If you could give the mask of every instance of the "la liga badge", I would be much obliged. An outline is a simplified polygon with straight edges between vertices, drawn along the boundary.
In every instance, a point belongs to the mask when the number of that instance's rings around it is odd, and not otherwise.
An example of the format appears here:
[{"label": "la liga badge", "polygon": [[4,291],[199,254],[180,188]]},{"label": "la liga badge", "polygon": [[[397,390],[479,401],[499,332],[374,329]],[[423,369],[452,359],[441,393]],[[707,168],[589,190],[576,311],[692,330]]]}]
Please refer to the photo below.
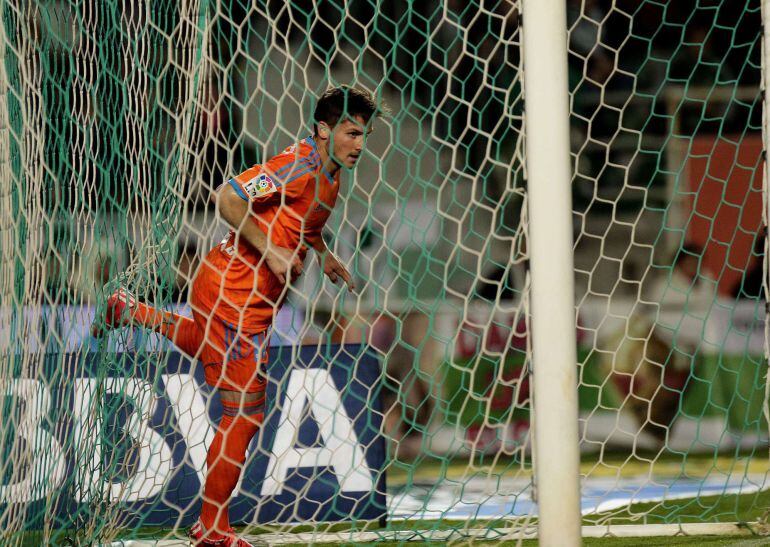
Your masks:
[{"label": "la liga badge", "polygon": [[243,187],[251,200],[259,196],[271,193],[277,190],[272,179],[267,174],[263,173],[245,183]]},{"label": "la liga badge", "polygon": [[263,173],[257,179],[257,187],[260,194],[268,193],[275,190],[275,186],[272,179],[268,175]]}]

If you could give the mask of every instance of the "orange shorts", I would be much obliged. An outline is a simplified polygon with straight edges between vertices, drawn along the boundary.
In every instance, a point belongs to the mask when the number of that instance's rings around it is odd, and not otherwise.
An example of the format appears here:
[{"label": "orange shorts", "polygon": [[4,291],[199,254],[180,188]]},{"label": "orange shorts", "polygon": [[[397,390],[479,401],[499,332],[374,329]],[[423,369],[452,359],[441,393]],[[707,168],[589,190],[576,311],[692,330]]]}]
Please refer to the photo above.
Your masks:
[{"label": "orange shorts", "polygon": [[204,335],[203,345],[199,357],[203,364],[207,384],[215,388],[250,393],[264,393],[266,385],[265,369],[268,361],[269,328],[251,335],[240,332],[237,327],[211,314],[200,313],[194,309],[193,316],[197,326]]}]

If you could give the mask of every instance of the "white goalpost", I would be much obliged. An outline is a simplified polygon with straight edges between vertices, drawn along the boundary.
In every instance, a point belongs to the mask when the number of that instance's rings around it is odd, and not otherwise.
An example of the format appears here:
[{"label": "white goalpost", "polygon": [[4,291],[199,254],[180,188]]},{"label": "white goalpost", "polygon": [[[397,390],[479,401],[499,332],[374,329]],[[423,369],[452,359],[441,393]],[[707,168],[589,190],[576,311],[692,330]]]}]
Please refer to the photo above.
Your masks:
[{"label": "white goalpost", "polygon": [[537,489],[539,542],[545,546],[580,545],[580,511],[576,339],[571,185],[572,177],[569,134],[569,94],[567,74],[567,45],[566,4],[559,0],[523,0],[524,107],[529,228],[531,287],[532,364],[534,377],[533,411],[534,415],[535,484]]}]

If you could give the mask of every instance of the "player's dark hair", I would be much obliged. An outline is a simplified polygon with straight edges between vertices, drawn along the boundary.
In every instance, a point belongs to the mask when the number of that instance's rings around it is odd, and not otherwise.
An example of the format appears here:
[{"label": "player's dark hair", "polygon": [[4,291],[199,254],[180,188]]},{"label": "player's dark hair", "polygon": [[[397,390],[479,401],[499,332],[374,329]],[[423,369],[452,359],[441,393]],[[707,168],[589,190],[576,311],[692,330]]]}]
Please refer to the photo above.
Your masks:
[{"label": "player's dark hair", "polygon": [[385,105],[378,105],[373,95],[368,91],[358,88],[353,88],[343,85],[326,91],[317,102],[314,114],[314,134],[318,132],[317,124],[324,121],[329,127],[333,127],[343,118],[351,118],[359,116],[367,122],[373,117],[379,117],[385,113]]}]

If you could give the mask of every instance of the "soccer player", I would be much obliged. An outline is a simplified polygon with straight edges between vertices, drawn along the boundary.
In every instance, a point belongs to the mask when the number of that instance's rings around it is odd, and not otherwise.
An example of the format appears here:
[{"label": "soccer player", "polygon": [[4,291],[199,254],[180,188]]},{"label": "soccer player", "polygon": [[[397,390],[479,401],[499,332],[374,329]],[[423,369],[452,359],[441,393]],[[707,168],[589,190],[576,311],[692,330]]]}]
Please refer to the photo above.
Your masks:
[{"label": "soccer player", "polygon": [[190,294],[193,319],[146,306],[121,289],[109,297],[103,324],[95,324],[94,333],[131,324],[154,330],[171,339],[183,352],[202,361],[207,383],[219,391],[224,413],[208,453],[201,516],[189,533],[196,544],[245,547],[250,544],[232,533],[228,515],[229,500],[239,478],[248,445],[262,424],[266,382],[263,368],[267,362],[269,328],[284,299],[287,285],[301,274],[308,246],[313,248],[325,274],[336,284],[341,279],[351,291],[355,288],[349,271],[327,248],[321,233],[338,196],[341,168],[353,169],[360,158],[372,120],[383,112],[369,92],[343,86],[329,90],[319,98],[314,114],[314,133],[261,165],[256,165],[221,185],[217,191],[217,209],[233,230],[206,257],[194,277]]}]

